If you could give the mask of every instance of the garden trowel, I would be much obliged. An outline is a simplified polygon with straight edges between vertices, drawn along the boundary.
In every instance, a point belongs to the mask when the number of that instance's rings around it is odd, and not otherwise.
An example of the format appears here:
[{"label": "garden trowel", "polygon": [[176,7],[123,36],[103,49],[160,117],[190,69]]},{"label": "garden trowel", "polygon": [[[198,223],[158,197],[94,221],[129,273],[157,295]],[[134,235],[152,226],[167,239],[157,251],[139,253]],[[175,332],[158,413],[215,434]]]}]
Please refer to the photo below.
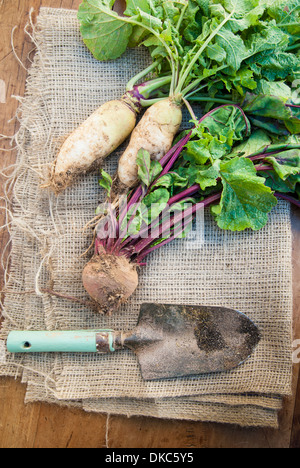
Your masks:
[{"label": "garden trowel", "polygon": [[132,332],[115,331],[110,329],[69,331],[14,331],[9,334],[7,341],[7,348],[10,353],[63,352],[88,352],[113,353],[118,350],[127,348],[135,352],[140,366],[142,375],[145,380],[167,379],[185,376],[228,371],[240,365],[250,356],[261,338],[258,329],[243,313],[227,308],[204,306],[192,306],[146,303],[141,306],[138,324]]}]

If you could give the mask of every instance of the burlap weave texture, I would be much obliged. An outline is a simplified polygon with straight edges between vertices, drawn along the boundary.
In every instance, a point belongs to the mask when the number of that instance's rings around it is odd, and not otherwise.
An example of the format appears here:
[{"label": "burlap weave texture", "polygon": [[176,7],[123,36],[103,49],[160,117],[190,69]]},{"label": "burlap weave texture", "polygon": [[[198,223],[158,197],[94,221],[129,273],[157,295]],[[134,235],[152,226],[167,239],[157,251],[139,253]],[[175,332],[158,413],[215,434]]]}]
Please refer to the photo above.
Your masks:
[{"label": "burlap weave texture", "polygon": [[[39,187],[64,137],[102,103],[120,97],[130,76],[143,69],[149,58],[143,49],[129,51],[116,62],[101,63],[92,58],[81,41],[75,11],[42,8],[33,35],[37,50],[27,81],[26,95],[21,105],[21,127],[16,139],[19,148],[14,189],[13,215],[10,226],[12,243],[11,266],[4,311],[5,320],[2,332],[3,338],[11,329],[77,329],[110,327],[125,330],[135,327],[141,302],[159,302],[219,305],[235,308],[247,314],[261,328],[262,340],[252,357],[238,369],[227,373],[146,383],[141,377],[137,361],[132,353],[125,351],[112,356],[69,354],[6,357],[6,364],[0,364],[0,375],[22,375],[28,386],[27,401],[44,400],[81,405],[86,411],[92,411],[226,422],[235,422],[241,425],[264,425],[275,426],[282,396],[291,393],[291,341],[292,295],[291,234],[289,205],[282,201],[272,213],[268,226],[259,232],[230,233],[219,230],[207,210],[197,226],[203,230],[197,241],[179,240],[150,255],[147,266],[140,271],[140,285],[135,295],[120,311],[110,318],[95,315],[89,308],[44,294],[41,289],[51,287],[61,293],[83,299],[87,299],[81,283],[81,271],[88,258],[81,256],[91,241],[91,232],[84,231],[84,226],[93,216],[97,205],[104,195],[98,185],[99,174],[91,174],[80,179],[76,185],[57,198]],[[105,169],[113,175],[122,147],[106,163]]]}]

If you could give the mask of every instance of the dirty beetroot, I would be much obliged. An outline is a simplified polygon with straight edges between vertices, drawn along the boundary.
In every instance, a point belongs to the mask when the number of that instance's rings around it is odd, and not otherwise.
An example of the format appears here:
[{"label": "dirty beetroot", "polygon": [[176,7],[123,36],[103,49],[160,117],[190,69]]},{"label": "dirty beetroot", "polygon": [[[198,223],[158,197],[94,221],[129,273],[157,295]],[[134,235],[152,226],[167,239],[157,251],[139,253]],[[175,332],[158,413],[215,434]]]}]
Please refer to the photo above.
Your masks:
[{"label": "dirty beetroot", "polygon": [[124,257],[107,254],[101,256],[95,255],[92,259],[86,266],[83,272],[83,285],[90,296],[100,307],[102,313],[109,315],[132,295],[138,286],[138,275],[136,266]]}]

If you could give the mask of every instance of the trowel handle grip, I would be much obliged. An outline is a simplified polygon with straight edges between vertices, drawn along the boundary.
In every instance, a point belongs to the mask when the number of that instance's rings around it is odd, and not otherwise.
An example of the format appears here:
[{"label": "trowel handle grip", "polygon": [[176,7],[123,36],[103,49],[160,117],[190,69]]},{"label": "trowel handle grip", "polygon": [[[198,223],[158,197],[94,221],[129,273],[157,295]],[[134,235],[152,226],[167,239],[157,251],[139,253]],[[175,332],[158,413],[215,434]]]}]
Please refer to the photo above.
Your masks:
[{"label": "trowel handle grip", "polygon": [[89,330],[67,331],[13,331],[9,333],[7,340],[7,350],[12,353],[26,353],[49,352],[81,352],[94,353],[92,352],[108,353],[112,352],[123,347],[123,333],[114,331],[109,329],[101,330]]}]

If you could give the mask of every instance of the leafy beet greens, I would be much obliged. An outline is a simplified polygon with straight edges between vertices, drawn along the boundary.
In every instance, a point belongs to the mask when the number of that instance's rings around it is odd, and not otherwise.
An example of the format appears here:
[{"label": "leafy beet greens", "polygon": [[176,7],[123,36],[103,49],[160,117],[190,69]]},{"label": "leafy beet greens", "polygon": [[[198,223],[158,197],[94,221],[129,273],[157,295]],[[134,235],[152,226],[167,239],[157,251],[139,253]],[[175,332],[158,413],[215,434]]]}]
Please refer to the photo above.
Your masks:
[{"label": "leafy beet greens", "polygon": [[[277,198],[282,197],[300,206],[300,142],[297,136],[283,137],[279,138],[260,129],[252,130],[251,123],[242,109],[238,105],[219,106],[212,110],[199,120],[191,130],[183,132],[174,146],[159,162],[151,160],[148,152],[141,148],[138,159],[140,185],[129,193],[119,204],[114,215],[109,210],[97,228],[96,252],[103,250],[119,255],[124,255],[141,265],[149,253],[177,238],[185,237],[191,228],[194,216],[198,211],[210,206],[218,226],[223,230],[240,231],[247,229],[258,230],[267,225],[269,212],[277,205]],[[106,188],[109,200],[112,181],[109,175],[102,170],[101,186]]]},{"label": "leafy beet greens", "polygon": [[[178,104],[192,100],[205,101],[207,111],[214,103],[244,103],[245,109],[262,128],[268,128],[268,108],[275,103],[269,98],[274,95],[278,110],[277,119],[282,122],[286,132],[299,133],[300,108],[293,108],[281,103],[295,105],[292,96],[292,88],[294,81],[300,78],[300,37],[299,24],[300,4],[299,0],[223,0],[127,0],[124,15],[120,17],[113,9],[115,0],[84,0],[79,9],[78,15],[84,42],[98,60],[108,60],[120,57],[128,48],[142,45],[148,48],[152,61],[151,67],[134,78],[128,83],[127,91],[132,90],[139,78],[146,77],[146,71],[153,71],[157,77],[163,78],[160,91],[149,95],[149,104],[170,95]],[[188,106],[193,117],[193,110]]]},{"label": "leafy beet greens", "polygon": [[[148,105],[170,96],[178,105],[186,104],[195,127],[179,135],[172,149],[159,162],[151,161],[149,153],[141,148],[138,158],[140,185],[129,193],[122,202],[115,204],[115,213],[109,208],[97,229],[96,249],[124,255],[140,264],[149,253],[176,238],[186,235],[198,210],[210,205],[219,228],[236,231],[261,229],[268,221],[268,216],[280,197],[300,206],[300,139],[300,105],[295,86],[300,78],[300,0],[127,0],[124,15],[120,17],[113,9],[115,0],[84,0],[78,11],[81,33],[86,46],[99,61],[119,58],[129,47],[144,46],[148,48],[152,62],[147,68],[129,81],[126,92],[141,105]],[[106,189],[110,201],[112,181],[109,175],[102,171],[101,186]],[[193,102],[203,103],[205,115],[199,121],[191,107]],[[136,83],[153,73],[157,78],[141,85]]]}]

